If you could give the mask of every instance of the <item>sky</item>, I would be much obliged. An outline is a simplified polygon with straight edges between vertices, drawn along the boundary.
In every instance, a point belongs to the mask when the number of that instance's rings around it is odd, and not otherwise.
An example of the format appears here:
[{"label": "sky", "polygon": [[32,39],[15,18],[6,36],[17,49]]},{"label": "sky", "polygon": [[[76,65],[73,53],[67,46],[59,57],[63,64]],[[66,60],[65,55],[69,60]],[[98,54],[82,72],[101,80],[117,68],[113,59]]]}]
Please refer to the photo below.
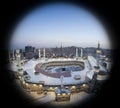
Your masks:
[{"label": "sky", "polygon": [[38,8],[34,9],[24,16],[23,20],[22,18],[21,20],[14,31],[13,35],[12,33],[12,38],[10,42],[10,47],[15,49],[19,48],[23,48],[28,45],[34,46],[38,48],[41,48],[46,47],[44,48],[51,47],[60,47],[62,42],[63,47],[64,46],[68,46],[87,47],[96,47],[99,40],[102,48],[110,48],[110,42],[108,36],[108,35],[103,27],[103,26],[99,20],[93,14],[87,10],[81,7],[82,8],[69,4],[64,4],[60,3],[58,4],[47,4],[41,7],[36,7]]}]

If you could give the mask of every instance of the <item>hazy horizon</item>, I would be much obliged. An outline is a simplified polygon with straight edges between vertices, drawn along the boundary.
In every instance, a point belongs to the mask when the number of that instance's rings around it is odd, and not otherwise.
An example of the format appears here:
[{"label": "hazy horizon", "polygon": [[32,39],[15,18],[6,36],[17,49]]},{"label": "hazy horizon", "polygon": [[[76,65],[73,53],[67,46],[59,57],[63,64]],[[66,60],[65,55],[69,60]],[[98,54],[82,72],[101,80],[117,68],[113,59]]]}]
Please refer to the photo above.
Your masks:
[{"label": "hazy horizon", "polygon": [[28,46],[43,47],[60,47],[62,42],[64,47],[68,46],[87,47],[97,47],[98,41],[100,42],[101,46],[101,48],[109,49],[111,48],[110,44],[110,40],[108,39],[108,35],[101,24],[91,13],[87,11],[82,8],[77,7],[73,5],[65,4],[53,4],[49,5],[46,5],[42,7],[38,8],[37,8],[24,17],[16,28],[12,36],[14,37],[11,40],[11,49],[15,49],[24,48],[24,46]]},{"label": "hazy horizon", "polygon": [[[26,45],[22,47],[21,46],[19,47],[12,48],[8,49],[11,50],[24,49],[25,51],[25,46],[31,46],[37,48],[35,49],[39,49],[40,47],[40,49],[44,48],[48,49],[46,48],[57,48],[55,47],[60,48],[61,48],[61,45],[56,46],[52,47],[47,46],[49,47],[41,47],[37,46],[39,47],[30,45]],[[97,46],[89,46],[85,47],[79,46],[69,45],[71,46],[66,46],[62,45],[62,48],[71,47],[84,48],[97,48],[99,46],[95,45]],[[114,48],[103,48],[99,47],[102,49],[106,49],[111,50]]]}]

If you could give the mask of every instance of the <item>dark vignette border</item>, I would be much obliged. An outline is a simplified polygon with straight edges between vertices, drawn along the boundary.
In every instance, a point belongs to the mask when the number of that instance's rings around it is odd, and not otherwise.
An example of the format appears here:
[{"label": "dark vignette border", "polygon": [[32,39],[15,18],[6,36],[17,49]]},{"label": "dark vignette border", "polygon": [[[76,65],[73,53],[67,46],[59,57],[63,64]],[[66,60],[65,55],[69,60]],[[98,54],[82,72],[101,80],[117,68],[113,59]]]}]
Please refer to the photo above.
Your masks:
[{"label": "dark vignette border", "polygon": [[[2,12],[1,16],[2,16],[1,22],[4,23],[0,26],[2,26],[2,30],[1,31],[2,33],[0,41],[1,46],[0,61],[0,65],[1,69],[0,70],[1,74],[0,78],[1,86],[2,102],[4,107],[6,107],[8,104],[10,108],[11,107],[28,107],[32,106],[36,107],[38,106],[33,105],[28,98],[23,98],[22,94],[20,94],[18,89],[17,89],[13,83],[13,81],[7,71],[6,65],[7,63],[8,54],[7,49],[8,49],[10,44],[9,42],[11,38],[10,33],[11,35],[18,23],[25,14],[30,11],[37,6],[41,6],[47,3],[48,4],[54,2],[59,2],[60,0],[56,1],[51,1],[43,0],[45,1],[39,0],[33,0],[29,1],[25,0],[16,1],[10,0],[12,1],[6,1],[5,3],[1,3],[3,7],[1,10]],[[110,37],[111,42],[111,46],[114,46],[113,56],[114,62],[114,64],[111,71],[111,79],[107,82],[104,85],[102,92],[95,98],[91,100],[86,103],[84,103],[80,106],[78,103],[76,106],[81,107],[92,108],[100,106],[98,107],[100,107],[112,105],[117,106],[119,102],[115,101],[116,97],[117,96],[119,92],[117,88],[118,87],[119,77],[119,69],[118,67],[119,63],[119,59],[118,36],[118,12],[117,3],[113,2],[106,2],[98,1],[100,2],[84,1],[78,2],[77,0],[71,1],[73,0],[69,1],[64,1],[65,2],[74,4],[78,6],[83,6],[91,11],[98,17],[105,27],[106,30]],[[46,106],[42,106],[40,107],[44,107]],[[62,0],[61,1],[62,3],[63,1]]]}]

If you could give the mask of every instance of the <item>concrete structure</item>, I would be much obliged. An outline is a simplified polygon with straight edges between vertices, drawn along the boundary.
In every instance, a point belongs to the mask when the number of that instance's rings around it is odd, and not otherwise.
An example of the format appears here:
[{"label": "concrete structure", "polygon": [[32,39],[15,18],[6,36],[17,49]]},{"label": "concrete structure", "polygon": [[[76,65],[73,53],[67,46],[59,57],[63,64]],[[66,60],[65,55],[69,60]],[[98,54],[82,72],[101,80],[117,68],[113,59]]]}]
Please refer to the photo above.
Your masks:
[{"label": "concrete structure", "polygon": [[[35,92],[38,94],[43,95],[43,93],[48,94],[50,92],[54,93],[54,100],[52,97],[52,101],[55,100],[71,100],[71,93],[78,93],[82,91],[88,92],[92,92],[91,87],[94,87],[94,84],[95,80],[102,81],[107,79],[108,78],[107,74],[102,74],[107,72],[105,68],[105,67],[100,64],[99,63],[99,68],[100,69],[94,68],[98,66],[98,62],[96,58],[92,56],[87,56],[87,59],[83,59],[83,49],[81,49],[81,56],[79,60],[78,53],[78,49],[76,49],[76,57],[73,58],[65,58],[61,57],[55,58],[47,58],[47,61],[45,58],[45,47],[43,50],[43,59],[36,59],[24,60],[20,60],[20,55],[19,51],[17,51],[16,56],[17,59],[15,60],[11,67],[14,70],[13,68],[15,68],[17,72],[17,65],[22,63],[23,64],[19,70],[18,71],[18,77],[21,83],[21,86],[28,92]],[[40,48],[39,50],[39,58],[41,57]],[[97,77],[94,81],[93,79],[96,74],[97,76]],[[102,71],[104,73],[100,74],[98,73]],[[77,61],[76,58],[77,57],[78,57]],[[66,91],[66,87],[68,88]],[[44,98],[47,100],[50,100],[48,99]],[[51,96],[46,95],[49,97]],[[42,99],[44,100],[42,97],[41,101]],[[44,103],[46,101],[42,102]]]}]

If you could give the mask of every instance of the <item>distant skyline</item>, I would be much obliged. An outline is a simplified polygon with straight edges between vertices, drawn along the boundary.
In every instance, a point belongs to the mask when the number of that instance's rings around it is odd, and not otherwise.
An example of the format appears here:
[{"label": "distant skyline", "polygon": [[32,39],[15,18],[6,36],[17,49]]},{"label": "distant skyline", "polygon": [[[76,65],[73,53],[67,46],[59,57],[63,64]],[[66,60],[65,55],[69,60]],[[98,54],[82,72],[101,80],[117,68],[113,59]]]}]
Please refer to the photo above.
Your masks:
[{"label": "distant skyline", "polygon": [[13,36],[11,40],[11,44],[10,48],[13,49],[23,48],[28,45],[31,46],[40,47],[38,48],[46,47],[44,48],[53,47],[60,47],[62,42],[64,47],[70,46],[83,47],[97,47],[98,41],[100,42],[101,46],[101,48],[105,48],[109,49],[111,48],[110,43],[110,39],[109,41],[108,35],[101,24],[99,20],[98,22],[97,18],[89,12],[83,8],[78,7],[73,5],[59,3],[59,4],[44,5],[43,7],[37,8],[29,13],[30,14],[26,15],[18,25],[15,30],[12,36]]}]

